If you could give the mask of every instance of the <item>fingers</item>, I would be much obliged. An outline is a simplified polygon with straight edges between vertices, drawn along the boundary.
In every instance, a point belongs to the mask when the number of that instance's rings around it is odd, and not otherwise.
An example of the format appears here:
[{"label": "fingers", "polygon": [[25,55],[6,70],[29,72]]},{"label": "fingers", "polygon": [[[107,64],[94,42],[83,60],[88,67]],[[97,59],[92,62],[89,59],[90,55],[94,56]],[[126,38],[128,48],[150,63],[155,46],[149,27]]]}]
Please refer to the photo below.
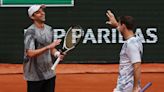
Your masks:
[{"label": "fingers", "polygon": [[55,40],[49,45],[48,46],[49,49],[53,48],[58,45],[60,44],[61,40],[62,39],[59,39]]},{"label": "fingers", "polygon": [[60,54],[59,57],[61,62],[63,60],[66,54],[66,52],[61,52],[63,51],[59,50]]},{"label": "fingers", "polygon": [[65,52],[63,52],[63,55],[67,55],[67,53]]},{"label": "fingers", "polygon": [[109,15],[110,16],[114,16],[114,15],[109,9],[107,12]]},{"label": "fingers", "polygon": [[56,39],[58,40],[54,40],[54,42],[59,43],[61,42],[61,39]]},{"label": "fingers", "polygon": [[106,15],[109,19],[110,17],[109,13],[106,13]]},{"label": "fingers", "polygon": [[106,22],[106,24],[110,24],[111,25],[112,24],[111,20],[112,21],[114,15],[113,14],[110,10],[107,10],[106,16],[109,18],[109,21]]},{"label": "fingers", "polygon": [[114,17],[114,14],[109,10],[108,9],[106,14],[108,18],[110,18]]},{"label": "fingers", "polygon": [[115,18],[114,14],[109,10],[107,10],[106,16],[108,17],[108,21],[105,23],[108,24],[113,27],[117,27],[118,25],[118,23],[116,19]]},{"label": "fingers", "polygon": [[64,55],[64,56],[68,53],[64,52],[63,52],[59,50],[60,54],[60,55]]},{"label": "fingers", "polygon": [[107,21],[106,24],[110,24],[111,25],[112,24],[111,21]]},{"label": "fingers", "polygon": [[65,55],[59,55],[60,61],[62,61],[63,60]]},{"label": "fingers", "polygon": [[55,39],[53,43],[56,45],[59,45],[61,41],[61,39],[57,39],[56,41]]}]

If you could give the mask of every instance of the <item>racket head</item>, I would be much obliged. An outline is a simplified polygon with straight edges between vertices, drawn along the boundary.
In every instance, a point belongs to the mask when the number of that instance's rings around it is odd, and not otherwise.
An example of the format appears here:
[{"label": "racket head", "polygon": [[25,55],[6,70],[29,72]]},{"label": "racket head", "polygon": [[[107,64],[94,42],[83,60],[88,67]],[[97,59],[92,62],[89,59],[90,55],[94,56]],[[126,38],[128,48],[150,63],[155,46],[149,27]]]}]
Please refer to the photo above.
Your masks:
[{"label": "racket head", "polygon": [[66,52],[72,49],[77,45],[78,45],[83,35],[83,31],[84,32],[81,26],[77,25],[73,25],[75,26],[71,26],[68,30],[66,34],[64,39],[63,48],[62,47],[64,53],[65,52]]}]

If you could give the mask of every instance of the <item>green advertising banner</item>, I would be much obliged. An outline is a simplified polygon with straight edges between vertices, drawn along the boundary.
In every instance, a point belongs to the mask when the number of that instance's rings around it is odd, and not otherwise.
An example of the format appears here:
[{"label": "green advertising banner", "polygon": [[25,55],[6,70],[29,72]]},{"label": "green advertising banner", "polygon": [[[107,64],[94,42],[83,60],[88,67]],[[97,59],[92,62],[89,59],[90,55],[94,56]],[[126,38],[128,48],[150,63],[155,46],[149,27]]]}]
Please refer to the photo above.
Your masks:
[{"label": "green advertising banner", "polygon": [[25,7],[35,4],[46,4],[46,6],[61,6],[59,7],[64,6],[74,6],[74,0],[1,0],[1,6],[4,7]]}]

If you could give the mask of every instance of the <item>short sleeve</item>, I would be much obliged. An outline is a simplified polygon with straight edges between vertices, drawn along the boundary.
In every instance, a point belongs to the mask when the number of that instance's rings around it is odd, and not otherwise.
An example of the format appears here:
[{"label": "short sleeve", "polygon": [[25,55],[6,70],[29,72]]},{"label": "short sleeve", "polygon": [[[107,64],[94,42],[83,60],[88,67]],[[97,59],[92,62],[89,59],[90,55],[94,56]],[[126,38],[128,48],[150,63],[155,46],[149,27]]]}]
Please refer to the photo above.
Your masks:
[{"label": "short sleeve", "polygon": [[54,40],[54,32],[53,28],[51,28],[52,38],[52,43]]},{"label": "short sleeve", "polygon": [[35,48],[35,41],[33,33],[29,31],[27,31],[24,36],[24,46],[25,50],[30,50],[28,49],[34,50]]},{"label": "short sleeve", "polygon": [[139,47],[138,48],[137,44],[133,43],[129,43],[127,46],[127,54],[131,62],[134,63],[141,62],[141,55]]}]

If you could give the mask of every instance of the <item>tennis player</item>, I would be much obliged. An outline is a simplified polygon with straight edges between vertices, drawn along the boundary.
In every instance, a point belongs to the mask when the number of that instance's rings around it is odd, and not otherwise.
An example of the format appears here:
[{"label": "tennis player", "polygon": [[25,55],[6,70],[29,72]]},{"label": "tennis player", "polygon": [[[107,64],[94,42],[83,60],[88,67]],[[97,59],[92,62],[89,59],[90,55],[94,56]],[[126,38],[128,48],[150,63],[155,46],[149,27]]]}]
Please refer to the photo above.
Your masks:
[{"label": "tennis player", "polygon": [[55,85],[55,81],[56,77],[54,71],[51,70],[51,68],[53,64],[53,57],[60,57],[60,59],[63,59],[64,55],[61,55],[60,52],[55,49],[56,46],[60,44],[61,40],[58,40],[54,41],[53,36],[54,36],[53,33],[52,27],[49,26],[45,24],[45,13],[43,9],[45,8],[45,5],[32,5],[28,10],[28,14],[31,19],[33,22],[33,23],[27,30],[24,35],[25,57],[24,64],[23,62],[24,68],[24,76],[26,81],[27,79],[27,92],[54,92]]},{"label": "tennis player", "polygon": [[126,41],[123,45],[120,53],[119,70],[119,76],[117,81],[117,85],[113,92],[139,92],[141,88],[140,89],[140,85],[141,67],[141,57],[143,52],[143,48],[142,43],[140,39],[140,38],[135,36],[133,30],[135,25],[133,17],[129,16],[121,16],[118,21],[116,20],[114,14],[110,11],[108,10],[106,14],[109,20],[106,23],[112,26],[113,27],[117,28],[117,29],[123,36]]}]

